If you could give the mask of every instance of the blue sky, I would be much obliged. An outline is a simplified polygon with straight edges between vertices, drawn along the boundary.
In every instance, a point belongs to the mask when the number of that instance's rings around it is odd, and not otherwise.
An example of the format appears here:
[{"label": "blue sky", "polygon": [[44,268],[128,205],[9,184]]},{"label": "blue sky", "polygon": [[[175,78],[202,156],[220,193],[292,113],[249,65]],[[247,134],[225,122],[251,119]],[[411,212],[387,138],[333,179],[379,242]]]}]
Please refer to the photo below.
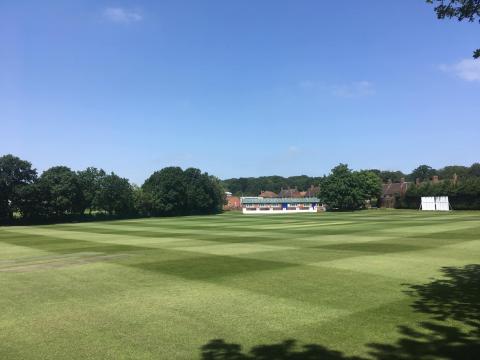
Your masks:
[{"label": "blue sky", "polygon": [[278,175],[323,175],[339,162],[348,163],[353,169],[372,168],[410,170],[423,163],[436,167],[452,164],[468,165],[479,160],[480,108],[480,62],[471,61],[472,51],[480,46],[480,25],[437,20],[432,7],[419,0],[387,1],[383,0],[330,2],[311,0],[227,1],[223,0],[121,1],[5,1],[0,2],[0,154],[11,153],[30,160],[39,171],[62,163],[76,170],[91,166],[102,167],[140,184],[153,171],[169,165],[193,166],[223,178],[243,176]]}]

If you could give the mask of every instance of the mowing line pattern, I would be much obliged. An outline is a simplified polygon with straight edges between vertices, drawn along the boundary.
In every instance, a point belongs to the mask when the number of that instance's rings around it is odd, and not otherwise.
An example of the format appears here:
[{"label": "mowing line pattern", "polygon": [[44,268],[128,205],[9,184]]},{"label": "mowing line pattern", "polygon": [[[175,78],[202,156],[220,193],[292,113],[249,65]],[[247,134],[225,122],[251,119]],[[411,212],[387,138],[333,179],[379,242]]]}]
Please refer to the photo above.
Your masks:
[{"label": "mowing line pattern", "polygon": [[302,342],[319,343],[349,354],[366,355],[365,343],[395,341],[399,324],[417,324],[423,316],[410,310],[411,300],[405,292],[405,284],[421,284],[438,275],[443,266],[462,266],[480,262],[480,213],[469,212],[441,214],[410,211],[366,211],[353,213],[334,213],[255,217],[232,213],[210,216],[138,219],[118,221],[21,227],[0,227],[0,335],[0,358],[21,359],[101,358],[106,359],[197,359],[199,347],[212,339],[221,338],[248,346],[294,338]]}]

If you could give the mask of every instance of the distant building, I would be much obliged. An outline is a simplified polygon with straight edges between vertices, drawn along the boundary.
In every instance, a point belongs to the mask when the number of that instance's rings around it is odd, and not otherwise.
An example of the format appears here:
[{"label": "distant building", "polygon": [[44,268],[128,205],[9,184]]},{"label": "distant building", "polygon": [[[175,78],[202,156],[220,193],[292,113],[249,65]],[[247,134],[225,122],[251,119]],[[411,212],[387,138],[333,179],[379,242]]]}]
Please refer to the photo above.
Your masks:
[{"label": "distant building", "polygon": [[385,184],[383,184],[381,197],[380,202],[380,207],[390,208],[394,208],[396,203],[396,198],[405,196],[406,192],[409,187],[414,184],[410,182],[406,182],[404,178],[401,178],[400,182],[393,183],[392,181],[389,181]]},{"label": "distant building", "polygon": [[320,191],[320,187],[318,186],[311,185],[311,187],[305,191],[305,197],[315,197],[319,195]]},{"label": "distant building", "polygon": [[299,192],[297,188],[290,189],[284,189],[282,188],[278,195],[278,197],[283,198],[295,198],[302,197],[302,193],[300,192]]},{"label": "distant building", "polygon": [[280,197],[275,192],[269,191],[262,191],[259,195],[259,197],[266,198],[275,198]]},{"label": "distant building", "polygon": [[250,197],[241,198],[242,208],[242,212],[245,214],[276,214],[297,213],[316,212],[320,210],[319,203],[319,199],[315,197],[303,198],[272,198]]},{"label": "distant building", "polygon": [[239,197],[235,196],[233,196],[231,192],[225,192],[226,198],[227,203],[224,205],[223,209],[226,210],[240,210],[241,208],[241,202]]}]

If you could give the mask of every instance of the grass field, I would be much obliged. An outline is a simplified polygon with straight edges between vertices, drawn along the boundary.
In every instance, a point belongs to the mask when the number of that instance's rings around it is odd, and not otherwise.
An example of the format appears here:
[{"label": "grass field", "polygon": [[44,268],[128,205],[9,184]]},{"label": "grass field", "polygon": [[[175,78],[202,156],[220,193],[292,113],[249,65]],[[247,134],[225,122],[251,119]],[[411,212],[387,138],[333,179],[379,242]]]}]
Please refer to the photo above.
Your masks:
[{"label": "grass field", "polygon": [[[480,289],[480,212],[425,213],[414,211],[378,211],[270,216],[248,216],[230,213],[215,216],[147,219],[28,227],[0,227],[0,359],[199,359],[201,347],[215,338],[241,345],[246,352],[253,347],[268,354],[257,359],[275,359],[273,351],[289,352],[287,344],[271,348],[263,346],[293,339],[299,343],[298,353],[309,359],[346,359],[354,355],[379,359],[454,358],[479,359]],[[211,343],[211,351],[222,351],[224,343]],[[300,348],[304,344],[318,344],[309,350]]]}]

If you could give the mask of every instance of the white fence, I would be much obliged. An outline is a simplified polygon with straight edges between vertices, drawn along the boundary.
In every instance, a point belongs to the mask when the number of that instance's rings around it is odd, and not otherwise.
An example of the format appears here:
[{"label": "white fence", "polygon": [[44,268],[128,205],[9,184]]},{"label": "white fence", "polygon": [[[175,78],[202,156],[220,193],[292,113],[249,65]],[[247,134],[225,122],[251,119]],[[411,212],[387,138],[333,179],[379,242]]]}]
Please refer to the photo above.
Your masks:
[{"label": "white fence", "polygon": [[450,206],[448,196],[440,196],[438,197],[422,197],[421,200],[421,209],[427,211],[448,211],[450,210]]}]

